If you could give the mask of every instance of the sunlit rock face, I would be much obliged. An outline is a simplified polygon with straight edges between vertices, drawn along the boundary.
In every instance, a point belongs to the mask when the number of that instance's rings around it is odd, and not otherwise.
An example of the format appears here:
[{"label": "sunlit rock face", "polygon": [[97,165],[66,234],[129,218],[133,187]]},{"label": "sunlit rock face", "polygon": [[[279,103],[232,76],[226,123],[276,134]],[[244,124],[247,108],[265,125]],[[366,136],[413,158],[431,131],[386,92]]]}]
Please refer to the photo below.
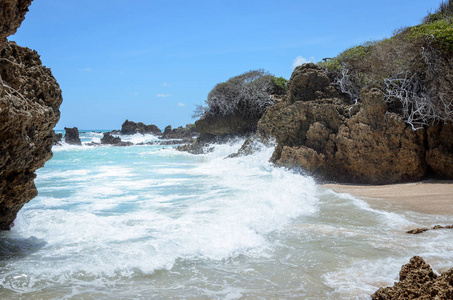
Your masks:
[{"label": "sunlit rock face", "polygon": [[381,288],[372,295],[371,299],[375,300],[386,299],[453,299],[453,268],[443,273],[439,276],[435,274],[430,266],[419,256],[415,256],[411,258],[410,262],[402,267],[399,276],[399,282],[395,282],[394,286],[390,287]]},{"label": "sunlit rock face", "polygon": [[305,172],[326,181],[381,184],[420,180],[426,176],[431,176],[453,180],[453,132],[451,124],[442,124],[415,131],[408,125],[400,114],[389,110],[380,92],[375,89],[365,89],[361,91],[362,103],[351,104],[350,100],[336,90],[334,86],[322,69],[313,64],[306,64],[295,69],[289,82],[289,90],[285,100],[268,109],[258,123],[257,134],[263,139],[275,138],[277,145],[272,159],[277,165],[293,168],[299,168]]},{"label": "sunlit rock face", "polygon": [[7,42],[5,38],[15,32],[24,18],[31,0],[23,1],[1,1],[0,26],[0,183],[0,230],[9,229],[22,206],[38,194],[34,183],[35,171],[44,165],[52,156],[51,148],[53,144],[53,129],[59,119],[60,114],[59,109],[62,99],[60,87],[48,68],[44,67],[36,51],[18,46],[13,42]]}]

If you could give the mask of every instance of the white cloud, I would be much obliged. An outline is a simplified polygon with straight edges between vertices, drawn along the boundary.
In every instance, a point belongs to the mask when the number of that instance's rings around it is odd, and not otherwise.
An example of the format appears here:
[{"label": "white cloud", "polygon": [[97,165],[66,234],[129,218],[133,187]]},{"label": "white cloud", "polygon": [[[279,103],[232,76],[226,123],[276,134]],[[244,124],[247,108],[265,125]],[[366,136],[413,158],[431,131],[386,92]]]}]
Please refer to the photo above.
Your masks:
[{"label": "white cloud", "polygon": [[164,82],[162,85],[164,87],[170,87],[170,84]]},{"label": "white cloud", "polygon": [[138,94],[138,92],[134,92],[130,94],[133,96],[137,96]]},{"label": "white cloud", "polygon": [[170,97],[173,95],[171,94],[158,94],[155,96],[162,98]]},{"label": "white cloud", "polygon": [[93,69],[89,67],[87,67],[79,69],[80,71],[87,72],[91,72]]},{"label": "white cloud", "polygon": [[292,67],[293,65],[293,69],[294,68],[300,65],[311,62],[315,62],[315,58],[312,56],[309,58],[308,59],[301,56],[298,56],[293,62]]},{"label": "white cloud", "polygon": [[186,105],[183,103],[179,102],[177,105],[178,106],[183,107]]}]

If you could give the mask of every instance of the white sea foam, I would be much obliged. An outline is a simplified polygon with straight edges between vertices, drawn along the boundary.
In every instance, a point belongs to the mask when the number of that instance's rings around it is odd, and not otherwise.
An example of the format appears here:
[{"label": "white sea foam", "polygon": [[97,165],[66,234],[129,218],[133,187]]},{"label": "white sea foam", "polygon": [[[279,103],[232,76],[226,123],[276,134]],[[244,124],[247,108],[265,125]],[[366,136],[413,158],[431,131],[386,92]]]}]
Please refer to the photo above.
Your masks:
[{"label": "white sea foam", "polygon": [[[417,224],[417,218],[373,208],[358,198],[318,188],[313,179],[281,168],[276,168],[268,161],[274,148],[257,144],[254,155],[225,158],[242,146],[242,139],[222,145],[213,145],[213,151],[202,156],[179,152],[171,147],[154,146],[112,147],[58,146],[54,158],[38,173],[37,184],[40,195],[24,207],[11,231],[3,234],[0,244],[0,254],[9,259],[1,260],[0,296],[13,298],[20,293],[31,293],[35,298],[72,297],[127,298],[135,294],[139,298],[200,298],[207,297],[227,299],[249,298],[363,298],[379,286],[390,283],[404,261],[416,254],[426,256],[437,270],[445,268],[452,258],[451,231],[440,231],[421,237],[407,236],[399,228]],[[97,139],[100,134],[90,133],[86,139]],[[417,215],[426,222],[429,216]],[[438,216],[437,222],[448,220]]]}]

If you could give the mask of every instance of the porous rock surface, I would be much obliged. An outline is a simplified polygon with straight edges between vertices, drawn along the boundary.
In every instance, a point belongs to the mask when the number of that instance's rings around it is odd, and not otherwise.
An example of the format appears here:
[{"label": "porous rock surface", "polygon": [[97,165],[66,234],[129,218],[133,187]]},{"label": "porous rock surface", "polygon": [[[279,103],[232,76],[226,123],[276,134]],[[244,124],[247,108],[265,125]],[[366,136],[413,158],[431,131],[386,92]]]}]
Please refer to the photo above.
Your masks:
[{"label": "porous rock surface", "polygon": [[28,12],[28,8],[32,1],[33,0],[4,0],[0,2],[0,50],[6,42],[6,38],[16,32],[22,22],[25,18],[25,14]]},{"label": "porous rock surface", "polygon": [[374,300],[407,299],[431,299],[442,300],[453,299],[453,268],[445,272],[439,276],[435,274],[430,266],[419,256],[413,256],[409,263],[403,266],[399,274],[399,282],[397,282],[391,287],[380,288],[370,297]]},{"label": "porous rock surface", "polygon": [[419,180],[427,175],[453,180],[453,128],[451,124],[442,124],[415,131],[405,122],[401,115],[390,110],[377,89],[365,89],[361,91],[362,103],[351,104],[349,99],[340,93],[322,69],[313,64],[306,64],[295,68],[288,85],[289,89],[285,100],[268,109],[257,124],[257,136],[264,140],[276,139],[277,145],[271,160],[278,165],[293,168],[300,168],[310,175],[328,181],[375,184],[383,184]]},{"label": "porous rock surface", "polygon": [[18,46],[13,42],[6,42],[5,38],[16,31],[24,17],[31,1],[20,1],[8,0],[0,2],[0,129],[0,230],[9,229],[21,207],[38,194],[34,183],[35,171],[53,156],[51,150],[53,143],[53,129],[60,117],[59,107],[62,101],[61,91],[49,68],[43,67],[38,52]]},{"label": "porous rock surface", "polygon": [[59,107],[62,101],[61,89],[48,68],[43,67],[39,56],[36,51],[20,47],[12,42],[7,42],[0,52],[0,74],[1,78],[0,91],[0,223],[0,229],[8,229],[11,225],[22,206],[38,194],[34,183],[35,171],[53,156],[51,150],[53,143],[53,129],[60,117]]}]

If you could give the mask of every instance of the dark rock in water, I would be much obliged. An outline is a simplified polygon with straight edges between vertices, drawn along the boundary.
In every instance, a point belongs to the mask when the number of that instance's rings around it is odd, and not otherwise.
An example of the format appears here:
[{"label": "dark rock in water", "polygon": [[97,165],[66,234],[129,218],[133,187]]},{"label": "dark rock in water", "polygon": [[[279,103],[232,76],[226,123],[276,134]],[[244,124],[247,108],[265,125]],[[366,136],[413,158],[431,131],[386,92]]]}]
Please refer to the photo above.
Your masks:
[{"label": "dark rock in water", "polygon": [[101,140],[101,144],[105,145],[108,144],[116,146],[130,146],[134,144],[131,142],[124,142],[120,139],[122,138],[111,136],[113,135],[109,132],[106,132]]},{"label": "dark rock in water", "polygon": [[79,136],[79,132],[77,127],[69,128],[65,127],[65,141],[67,144],[76,145],[80,145],[82,144]]},{"label": "dark rock in water", "polygon": [[417,228],[412,230],[406,231],[406,233],[411,234],[417,234],[430,230],[427,228]]},{"label": "dark rock in water", "polygon": [[214,144],[224,144],[229,142],[238,138],[247,138],[250,136],[239,136],[234,134],[232,135],[224,135],[218,136],[207,134],[202,134],[196,139],[191,143],[186,143],[185,145],[179,146],[176,149],[180,151],[188,152],[192,154],[202,154],[210,152],[214,149],[212,146]]},{"label": "dark rock in water", "polygon": [[122,141],[121,140],[119,137],[115,137],[109,132],[107,132],[103,134],[103,138],[101,138],[101,144],[116,144]]},{"label": "dark rock in water", "polygon": [[52,131],[53,141],[53,145],[61,145],[61,141],[63,137],[63,134],[61,133],[55,133],[55,131]]},{"label": "dark rock in water", "polygon": [[431,228],[432,229],[426,228],[418,228],[407,231],[406,232],[406,233],[411,234],[417,234],[422,233],[429,230],[446,229],[453,229],[453,225],[441,226],[443,225],[436,225]]},{"label": "dark rock in water", "polygon": [[126,120],[122,125],[122,129],[121,129],[120,133],[124,135],[130,135],[138,133],[144,134],[148,134],[161,135],[162,133],[160,129],[155,125],[146,125],[142,122],[136,123],[135,122]]},{"label": "dark rock in water", "polygon": [[52,131],[59,119],[60,114],[59,109],[62,99],[60,87],[48,68],[44,67],[36,51],[18,46],[13,42],[6,42],[6,37],[15,32],[23,19],[31,1],[27,0],[22,1],[11,0],[0,2],[0,162],[0,230],[5,230],[10,228],[19,210],[38,194],[34,183],[35,171],[43,166],[52,156],[51,150],[54,141]]},{"label": "dark rock in water", "polygon": [[390,287],[381,288],[374,293],[371,297],[373,300],[400,299],[453,299],[453,268],[439,276],[435,274],[429,265],[420,257],[415,256],[411,258],[410,262],[402,267],[399,276],[400,281],[395,283],[394,286]]}]

